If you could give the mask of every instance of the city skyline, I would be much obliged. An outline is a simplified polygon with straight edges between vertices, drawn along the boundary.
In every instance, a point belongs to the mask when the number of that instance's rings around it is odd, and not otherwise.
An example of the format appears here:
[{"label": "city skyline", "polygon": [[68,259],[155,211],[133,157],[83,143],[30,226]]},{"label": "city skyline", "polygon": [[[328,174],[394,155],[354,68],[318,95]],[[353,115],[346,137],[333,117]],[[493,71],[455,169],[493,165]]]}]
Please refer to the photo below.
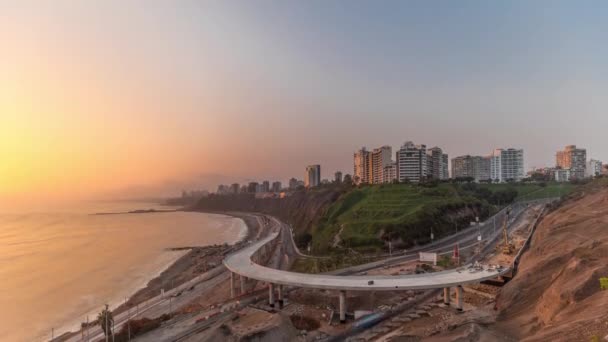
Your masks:
[{"label": "city skyline", "polygon": [[321,164],[327,179],[337,170],[352,173],[352,153],[362,146],[399,146],[408,140],[441,147],[449,156],[483,155],[500,145],[526,150],[526,171],[533,167],[552,166],[556,151],[569,143],[587,148],[588,158],[608,160],[602,129],[608,126],[607,101],[602,93],[608,84],[608,48],[598,43],[608,29],[606,3],[590,1],[587,6],[565,2],[511,2],[495,6],[477,0],[463,3],[414,2],[377,4],[356,1],[347,7],[337,3],[312,2],[300,3],[194,2],[172,3],[150,1],[143,12],[138,2],[23,2],[0,5],[4,16],[0,26],[5,62],[0,67],[3,76],[0,103],[0,204],[7,205],[16,201],[135,197],[174,194],[184,188],[205,188],[211,190],[219,183],[245,182],[251,179],[277,179],[285,183],[290,177],[299,176],[306,165]]}]

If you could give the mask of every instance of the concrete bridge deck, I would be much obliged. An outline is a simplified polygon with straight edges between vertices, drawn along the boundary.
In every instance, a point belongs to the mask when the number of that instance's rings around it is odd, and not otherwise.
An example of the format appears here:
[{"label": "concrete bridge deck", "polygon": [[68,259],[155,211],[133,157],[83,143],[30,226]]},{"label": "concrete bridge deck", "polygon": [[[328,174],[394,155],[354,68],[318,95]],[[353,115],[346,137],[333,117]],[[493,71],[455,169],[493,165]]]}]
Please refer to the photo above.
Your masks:
[{"label": "concrete bridge deck", "polygon": [[270,242],[278,237],[280,233],[274,233],[227,257],[224,261],[225,266],[231,271],[244,277],[274,284],[299,287],[336,290],[365,291],[386,291],[430,289],[452,287],[472,283],[477,283],[494,278],[509,272],[509,268],[504,268],[500,270],[483,270],[471,272],[464,266],[457,269],[438,272],[413,275],[390,276],[372,275],[340,276],[321,274],[305,274],[274,269],[257,264],[252,259],[257,252]]}]

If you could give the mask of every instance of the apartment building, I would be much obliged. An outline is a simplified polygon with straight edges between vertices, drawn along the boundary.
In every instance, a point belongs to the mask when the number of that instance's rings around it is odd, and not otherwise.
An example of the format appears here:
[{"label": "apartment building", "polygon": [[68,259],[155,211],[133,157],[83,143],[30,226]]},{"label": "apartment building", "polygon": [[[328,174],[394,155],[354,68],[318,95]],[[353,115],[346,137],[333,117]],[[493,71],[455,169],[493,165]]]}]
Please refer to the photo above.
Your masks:
[{"label": "apartment building", "polygon": [[391,162],[390,164],[384,167],[383,174],[383,178],[382,182],[385,183],[393,183],[397,178],[397,166],[396,162]]},{"label": "apartment building", "polygon": [[372,151],[370,160],[372,165],[368,168],[371,170],[371,184],[379,184],[383,183],[384,179],[384,170],[386,166],[390,166],[392,162],[392,148],[385,145]]},{"label": "apartment building", "polygon": [[417,145],[410,141],[406,141],[396,153],[396,178],[401,182],[408,181],[417,183],[425,179],[427,175],[427,158],[426,145],[421,144]]},{"label": "apartment building", "polygon": [[452,178],[473,178],[476,182],[487,181],[491,179],[491,157],[475,156],[466,155],[464,156],[460,156],[452,159]]},{"label": "apartment building", "polygon": [[591,159],[587,162],[586,169],[586,177],[594,177],[602,174],[602,162],[598,160],[592,159]]},{"label": "apartment building", "polygon": [[365,149],[367,148],[363,147],[354,153],[354,163],[353,180],[355,184],[370,183],[371,181],[371,173],[370,164],[371,166],[370,157],[370,152]]},{"label": "apartment building", "polygon": [[524,153],[523,149],[505,148],[507,149],[495,149],[490,156],[486,157],[490,160],[490,179],[494,182],[519,181],[525,177],[524,164]]},{"label": "apartment building", "polygon": [[314,187],[320,185],[321,179],[321,172],[320,165],[310,165],[306,167],[305,182],[305,187],[309,188]]},{"label": "apartment building", "polygon": [[427,176],[430,178],[440,180],[444,180],[449,178],[447,160],[448,162],[448,155],[443,153],[442,149],[438,147],[434,147],[427,150]]},{"label": "apartment building", "polygon": [[342,183],[343,179],[343,175],[341,171],[336,171],[334,175],[334,181],[337,183]]},{"label": "apartment building", "polygon": [[567,145],[565,149],[556,153],[556,167],[563,169],[569,169],[571,179],[581,179],[585,177],[586,165],[586,149],[578,148],[574,145]]}]

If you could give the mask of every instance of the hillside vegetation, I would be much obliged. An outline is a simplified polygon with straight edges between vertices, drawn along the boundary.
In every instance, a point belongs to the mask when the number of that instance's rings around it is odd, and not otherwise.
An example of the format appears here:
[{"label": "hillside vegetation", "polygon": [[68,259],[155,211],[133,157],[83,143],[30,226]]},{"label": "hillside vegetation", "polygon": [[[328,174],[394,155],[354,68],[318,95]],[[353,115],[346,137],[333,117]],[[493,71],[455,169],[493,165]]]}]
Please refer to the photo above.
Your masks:
[{"label": "hillside vegetation", "polygon": [[426,185],[389,184],[356,188],[345,193],[325,211],[323,216],[312,228],[312,244],[313,252],[321,254],[345,248],[358,250],[364,252],[376,252],[386,248],[386,243],[390,240],[396,248],[428,243],[431,238],[431,230],[436,239],[468,226],[478,217],[483,220],[503,206],[518,200],[529,200],[557,196],[561,193],[565,194],[572,190],[573,185],[545,184],[483,184],[467,183],[463,184],[442,183]]}]

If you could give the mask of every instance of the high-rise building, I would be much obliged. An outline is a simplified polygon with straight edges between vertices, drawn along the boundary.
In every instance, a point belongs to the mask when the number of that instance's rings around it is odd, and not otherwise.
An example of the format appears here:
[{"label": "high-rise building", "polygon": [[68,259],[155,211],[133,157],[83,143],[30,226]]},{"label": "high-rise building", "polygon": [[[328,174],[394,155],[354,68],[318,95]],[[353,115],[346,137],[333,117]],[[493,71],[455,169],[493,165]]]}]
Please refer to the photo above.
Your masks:
[{"label": "high-rise building", "polygon": [[490,163],[490,179],[494,182],[519,181],[525,177],[524,166],[524,153],[523,149],[506,148],[508,149],[495,149],[489,157]]},{"label": "high-rise building", "polygon": [[270,182],[268,181],[263,181],[261,191],[262,192],[266,193],[270,191]]},{"label": "high-rise building", "polygon": [[447,171],[448,167],[447,162],[448,158],[447,154],[444,154],[441,148],[437,147],[432,148],[427,150],[427,174],[429,178],[440,180],[444,180],[450,178]]},{"label": "high-rise building", "polygon": [[396,162],[391,162],[390,164],[384,167],[383,174],[383,183],[392,183],[397,179],[397,175],[396,168],[397,170]]},{"label": "high-rise building", "polygon": [[586,149],[577,148],[576,145],[567,145],[563,151],[558,151],[556,154],[556,167],[563,169],[569,169],[571,179],[581,179],[585,177],[586,163]]},{"label": "high-rise building", "polygon": [[371,183],[370,156],[370,152],[365,149],[367,148],[363,147],[361,149],[354,153],[354,165],[353,180],[356,185],[360,184]]},{"label": "high-rise building", "polygon": [[280,192],[282,189],[282,185],[280,181],[276,181],[272,183],[272,192]]},{"label": "high-rise building", "polygon": [[315,187],[319,185],[321,181],[321,176],[320,165],[310,165],[306,167],[305,184],[307,188]]},{"label": "high-rise building", "polygon": [[491,161],[490,157],[474,156],[467,155],[461,156],[452,159],[452,178],[473,178],[477,182],[490,180],[490,175]]},{"label": "high-rise building", "polygon": [[237,183],[233,183],[230,187],[230,192],[233,194],[238,194],[240,190],[240,185]]},{"label": "high-rise building", "polygon": [[251,182],[248,184],[247,191],[249,193],[256,193],[258,190],[259,184],[256,182]]},{"label": "high-rise building", "polygon": [[335,175],[334,181],[339,184],[340,183],[342,183],[342,180],[343,176],[341,171],[336,171],[334,177]]},{"label": "high-rise building", "polygon": [[448,179],[450,178],[449,171],[449,161],[448,154],[443,154],[442,157],[442,178],[440,179]]},{"label": "high-rise building", "polygon": [[416,145],[410,141],[406,141],[396,153],[396,178],[401,182],[409,181],[416,183],[425,179],[427,175],[427,162],[426,145]]},{"label": "high-rise building", "polygon": [[594,177],[602,174],[602,162],[598,160],[592,159],[591,159],[587,162],[586,169],[586,177]]},{"label": "high-rise building", "polygon": [[501,158],[500,162],[502,175],[501,174],[502,181],[521,181],[525,177],[524,164],[524,153],[523,149],[507,148],[509,149],[502,149],[500,154]]},{"label": "high-rise building", "polygon": [[371,171],[371,179],[370,183],[375,184],[379,184],[383,183],[383,176],[384,168],[392,163],[392,148],[386,145],[379,148],[374,149],[371,154],[371,167],[369,168]]},{"label": "high-rise building", "polygon": [[500,149],[495,149],[490,156],[490,179],[494,182],[503,182],[502,175],[501,154],[502,150]]}]

